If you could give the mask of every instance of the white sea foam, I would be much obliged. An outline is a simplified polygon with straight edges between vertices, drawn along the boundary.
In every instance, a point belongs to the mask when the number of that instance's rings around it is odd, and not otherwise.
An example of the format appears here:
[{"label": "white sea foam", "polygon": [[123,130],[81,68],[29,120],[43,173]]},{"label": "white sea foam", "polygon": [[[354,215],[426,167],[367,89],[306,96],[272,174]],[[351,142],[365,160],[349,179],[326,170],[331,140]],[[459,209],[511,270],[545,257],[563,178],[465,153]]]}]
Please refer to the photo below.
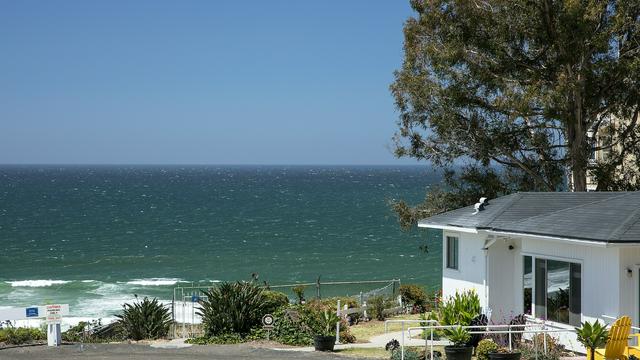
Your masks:
[{"label": "white sea foam", "polygon": [[71,281],[57,280],[24,280],[20,281],[7,281],[13,287],[46,287],[55,285],[59,285],[68,283]]},{"label": "white sea foam", "polygon": [[127,282],[128,285],[151,286],[165,286],[174,285],[181,281],[181,279],[173,278],[151,278],[147,279],[137,279]]}]

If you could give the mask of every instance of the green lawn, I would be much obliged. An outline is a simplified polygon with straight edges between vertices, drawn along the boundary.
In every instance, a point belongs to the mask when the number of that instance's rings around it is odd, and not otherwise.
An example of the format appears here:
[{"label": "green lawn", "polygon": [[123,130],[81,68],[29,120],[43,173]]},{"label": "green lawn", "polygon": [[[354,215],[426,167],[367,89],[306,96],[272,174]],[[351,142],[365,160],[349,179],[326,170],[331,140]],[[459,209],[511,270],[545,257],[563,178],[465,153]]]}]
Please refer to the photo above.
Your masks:
[{"label": "green lawn", "polygon": [[[384,321],[372,320],[371,321],[358,324],[350,327],[351,332],[356,338],[357,342],[368,342],[369,339],[374,336],[384,334],[385,331],[384,326]],[[411,315],[402,315],[389,318],[389,320],[409,319],[414,320],[420,320],[420,314],[413,314]],[[402,331],[402,326],[398,323],[389,324],[389,331]],[[405,325],[405,327],[413,326],[417,326],[418,324]]]}]

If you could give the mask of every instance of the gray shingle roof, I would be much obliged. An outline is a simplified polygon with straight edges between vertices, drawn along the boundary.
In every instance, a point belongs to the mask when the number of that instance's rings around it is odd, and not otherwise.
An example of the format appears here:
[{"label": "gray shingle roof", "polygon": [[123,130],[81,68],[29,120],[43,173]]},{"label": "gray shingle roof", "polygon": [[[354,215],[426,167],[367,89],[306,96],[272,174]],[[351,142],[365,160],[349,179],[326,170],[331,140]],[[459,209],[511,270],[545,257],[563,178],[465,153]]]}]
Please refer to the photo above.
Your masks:
[{"label": "gray shingle roof", "polygon": [[430,217],[419,222],[420,227],[441,226],[461,227],[556,237],[612,243],[640,243],[640,191],[632,192],[521,192],[490,200],[485,209],[474,215],[474,206],[469,206]]}]

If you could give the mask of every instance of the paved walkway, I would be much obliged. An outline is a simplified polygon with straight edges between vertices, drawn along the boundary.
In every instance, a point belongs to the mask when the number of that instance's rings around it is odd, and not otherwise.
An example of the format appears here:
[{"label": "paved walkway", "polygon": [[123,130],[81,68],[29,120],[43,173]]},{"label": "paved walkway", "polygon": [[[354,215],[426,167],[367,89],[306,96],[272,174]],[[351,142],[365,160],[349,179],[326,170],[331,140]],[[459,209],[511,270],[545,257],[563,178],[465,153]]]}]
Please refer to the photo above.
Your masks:
[{"label": "paved walkway", "polygon": [[[340,349],[359,348],[379,348],[384,349],[386,344],[391,340],[395,339],[402,343],[402,331],[392,332],[372,337],[367,343],[337,344],[334,349],[342,350]],[[410,339],[408,336],[408,332],[405,331],[404,346],[425,346],[425,340],[421,339]],[[314,347],[298,347],[294,348],[273,348],[273,350],[284,351],[296,351],[305,352],[314,351]],[[437,340],[433,342],[433,346],[441,346],[448,345],[449,341],[439,341]]]},{"label": "paved walkway", "polygon": [[51,360],[71,360],[75,359],[108,360],[198,360],[202,359],[231,360],[253,360],[257,359],[266,360],[344,360],[353,358],[331,353],[311,352],[290,352],[276,351],[269,349],[257,348],[242,344],[234,345],[196,346],[185,348],[159,348],[141,344],[74,344],[57,347],[39,346],[5,349],[0,349],[0,360],[30,360],[34,359]]}]

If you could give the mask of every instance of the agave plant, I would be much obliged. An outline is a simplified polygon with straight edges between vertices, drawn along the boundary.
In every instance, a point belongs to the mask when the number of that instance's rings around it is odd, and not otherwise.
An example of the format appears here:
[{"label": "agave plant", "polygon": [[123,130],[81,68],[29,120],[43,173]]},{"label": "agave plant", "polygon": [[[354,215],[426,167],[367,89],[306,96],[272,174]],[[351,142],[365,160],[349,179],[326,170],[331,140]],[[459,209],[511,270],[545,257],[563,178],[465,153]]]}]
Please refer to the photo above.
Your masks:
[{"label": "agave plant", "polygon": [[235,333],[242,335],[248,334],[250,330],[260,324],[261,319],[265,312],[265,308],[268,304],[265,300],[264,290],[253,283],[245,282],[237,282],[235,283],[222,283],[208,290],[203,292],[204,299],[200,301],[201,308],[197,313],[202,318],[206,336],[214,336],[222,334]]},{"label": "agave plant", "polygon": [[449,339],[453,344],[453,346],[458,347],[464,347],[470,339],[470,335],[468,331],[461,326],[457,326],[457,327],[445,330]]},{"label": "agave plant", "polygon": [[594,360],[595,356],[595,350],[605,345],[608,339],[609,335],[606,325],[602,324],[597,320],[592,323],[586,322],[582,323],[581,327],[576,329],[577,336],[577,340],[589,350],[590,350],[591,360]]},{"label": "agave plant", "polygon": [[170,326],[172,322],[170,310],[155,298],[151,300],[146,297],[141,301],[137,301],[132,304],[125,303],[123,306],[123,313],[120,315],[116,315],[119,324],[124,332],[126,337],[133,340],[152,339],[156,339],[164,337],[168,334]]}]

